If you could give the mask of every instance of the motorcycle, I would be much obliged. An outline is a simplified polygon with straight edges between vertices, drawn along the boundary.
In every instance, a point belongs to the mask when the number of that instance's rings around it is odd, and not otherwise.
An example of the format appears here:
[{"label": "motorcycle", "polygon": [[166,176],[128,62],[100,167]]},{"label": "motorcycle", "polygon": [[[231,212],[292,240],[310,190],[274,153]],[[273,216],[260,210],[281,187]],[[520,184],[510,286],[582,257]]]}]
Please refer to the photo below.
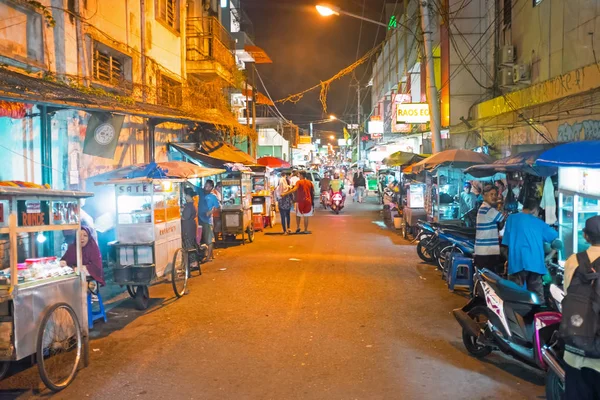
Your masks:
[{"label": "motorcycle", "polygon": [[330,194],[329,191],[325,191],[327,190],[323,191],[322,191],[320,195],[320,201],[323,208],[323,209],[327,209],[331,204]]},{"label": "motorcycle", "polygon": [[437,233],[441,243],[434,252],[437,256],[437,261],[439,269],[443,272],[443,277],[445,277],[449,267],[448,263],[452,254],[457,253],[471,257],[474,255],[475,241],[475,229],[471,228],[451,227],[437,227]]},{"label": "motorcycle", "polygon": [[331,198],[331,204],[330,206],[332,210],[335,214],[339,214],[339,213],[344,207],[344,197],[342,191],[337,191],[339,192],[334,192]]},{"label": "motorcycle", "polygon": [[[483,358],[495,350],[499,350],[533,367],[550,372],[548,376],[547,399],[561,399],[564,394],[564,371],[561,373],[560,355],[557,349],[558,345],[557,334],[562,316],[560,304],[564,295],[558,282],[550,286],[546,293],[548,308],[543,307],[543,301],[535,294],[512,282],[504,279],[489,270],[476,270],[474,278],[475,284],[473,297],[465,307],[453,310],[453,315],[461,326],[463,343],[468,352],[478,358]],[[560,267],[550,264],[549,269],[555,278],[561,275]]]}]

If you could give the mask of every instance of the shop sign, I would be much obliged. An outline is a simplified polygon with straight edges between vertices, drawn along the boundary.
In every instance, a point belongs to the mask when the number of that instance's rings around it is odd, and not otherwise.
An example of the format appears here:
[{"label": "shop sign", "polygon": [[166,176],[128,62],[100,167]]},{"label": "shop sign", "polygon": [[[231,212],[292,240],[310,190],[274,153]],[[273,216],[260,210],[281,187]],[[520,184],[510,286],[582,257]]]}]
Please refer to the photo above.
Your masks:
[{"label": "shop sign", "polygon": [[129,194],[149,194],[153,191],[151,190],[152,184],[132,184],[130,185],[117,185],[116,190],[118,195]]},{"label": "shop sign", "polygon": [[309,136],[299,136],[299,140],[298,144],[300,145],[305,144],[311,144],[311,137]]},{"label": "shop sign", "polygon": [[383,134],[384,132],[384,125],[383,121],[379,120],[375,120],[371,119],[368,123],[368,132],[373,135],[374,134]]},{"label": "shop sign", "polygon": [[401,103],[397,104],[397,108],[396,123],[405,123],[410,124],[415,123],[420,124],[429,122],[430,118],[429,113],[429,106],[425,103]]},{"label": "shop sign", "polygon": [[49,224],[49,206],[48,201],[39,201],[19,200],[17,204],[18,222],[19,226],[27,227],[34,226],[41,226]]},{"label": "shop sign", "polygon": [[600,170],[574,167],[567,168],[559,168],[559,189],[566,190],[584,195],[589,195],[597,197],[600,197]]}]

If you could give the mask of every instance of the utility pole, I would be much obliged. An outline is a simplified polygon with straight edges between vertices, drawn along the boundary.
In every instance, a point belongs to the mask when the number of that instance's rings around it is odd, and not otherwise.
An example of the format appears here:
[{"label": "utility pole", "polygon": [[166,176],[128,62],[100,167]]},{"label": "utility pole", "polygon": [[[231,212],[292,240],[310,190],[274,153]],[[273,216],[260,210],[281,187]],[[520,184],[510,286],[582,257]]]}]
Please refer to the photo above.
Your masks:
[{"label": "utility pole", "polygon": [[441,120],[437,89],[435,85],[435,80],[432,39],[428,3],[426,0],[420,0],[421,23],[423,36],[424,46],[425,66],[427,78],[427,97],[430,115],[430,126],[432,137],[432,153],[437,153],[442,151],[442,143],[440,130]]},{"label": "utility pole", "polygon": [[361,161],[361,143],[360,131],[361,109],[361,104],[360,87],[360,83],[357,83],[357,128],[356,132],[357,140],[357,161]]}]

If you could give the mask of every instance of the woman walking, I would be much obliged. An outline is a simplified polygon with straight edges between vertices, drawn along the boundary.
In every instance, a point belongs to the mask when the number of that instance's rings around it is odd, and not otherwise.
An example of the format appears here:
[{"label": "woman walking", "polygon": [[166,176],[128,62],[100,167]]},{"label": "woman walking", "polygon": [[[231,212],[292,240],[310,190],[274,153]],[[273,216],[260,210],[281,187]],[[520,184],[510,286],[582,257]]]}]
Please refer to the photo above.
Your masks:
[{"label": "woman walking", "polygon": [[287,234],[291,233],[290,225],[291,219],[290,213],[294,203],[292,194],[287,195],[283,196],[284,193],[288,191],[291,187],[287,179],[287,173],[283,172],[279,181],[278,185],[276,189],[276,196],[280,213],[283,234]]}]

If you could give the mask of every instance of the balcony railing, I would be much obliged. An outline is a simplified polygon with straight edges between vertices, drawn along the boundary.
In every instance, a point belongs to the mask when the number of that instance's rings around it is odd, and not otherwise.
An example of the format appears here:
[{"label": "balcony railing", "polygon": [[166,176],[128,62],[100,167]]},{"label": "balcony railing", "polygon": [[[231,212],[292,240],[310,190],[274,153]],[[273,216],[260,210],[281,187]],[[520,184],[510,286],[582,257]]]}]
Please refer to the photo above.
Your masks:
[{"label": "balcony railing", "polygon": [[186,44],[186,57],[188,61],[215,61],[223,65],[226,69],[231,70],[235,68],[235,58],[233,53],[235,50],[235,43],[227,31],[215,17],[195,17],[187,19]]}]

